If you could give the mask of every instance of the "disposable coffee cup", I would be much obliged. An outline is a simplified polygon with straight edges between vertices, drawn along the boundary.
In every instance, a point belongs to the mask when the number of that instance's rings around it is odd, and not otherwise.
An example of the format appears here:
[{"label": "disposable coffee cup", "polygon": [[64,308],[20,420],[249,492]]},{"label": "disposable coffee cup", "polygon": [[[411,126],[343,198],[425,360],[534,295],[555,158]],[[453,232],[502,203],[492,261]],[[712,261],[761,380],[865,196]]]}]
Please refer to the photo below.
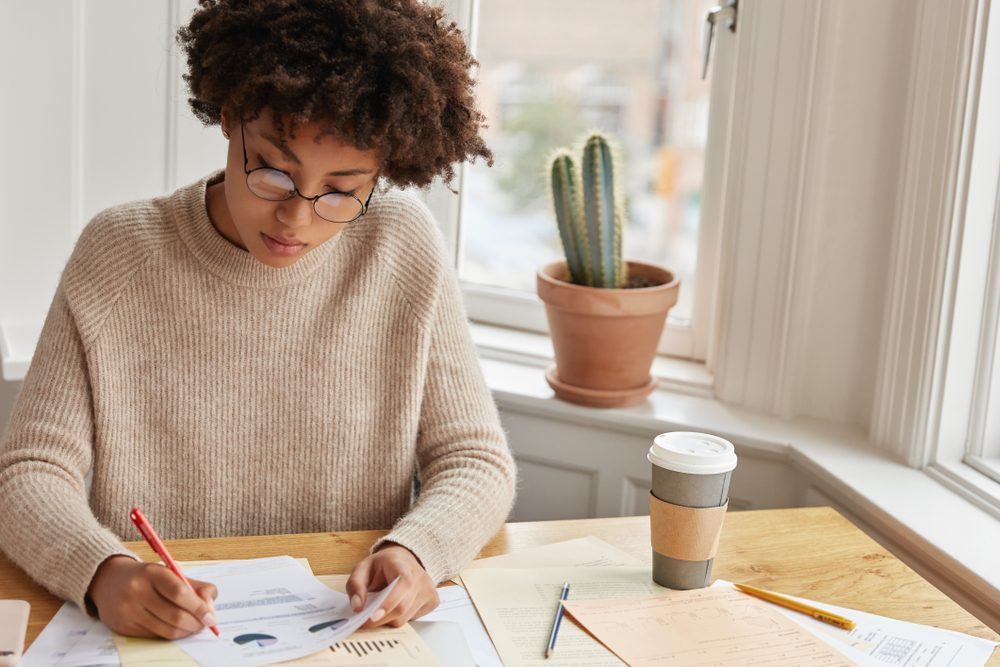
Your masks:
[{"label": "disposable coffee cup", "polygon": [[726,510],[731,476],[738,462],[733,444],[715,435],[692,432],[671,432],[656,436],[647,456],[652,465],[652,485],[650,501],[652,555],[653,559],[652,576],[655,583],[669,588],[685,590],[705,587],[710,583],[711,571]]}]

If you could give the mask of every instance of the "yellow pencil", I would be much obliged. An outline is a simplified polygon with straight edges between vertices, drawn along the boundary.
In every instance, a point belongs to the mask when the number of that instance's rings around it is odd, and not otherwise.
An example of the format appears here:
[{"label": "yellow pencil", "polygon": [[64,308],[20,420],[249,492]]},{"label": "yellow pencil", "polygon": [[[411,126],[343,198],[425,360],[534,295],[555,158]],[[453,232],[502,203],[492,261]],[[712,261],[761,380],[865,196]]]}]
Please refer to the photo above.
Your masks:
[{"label": "yellow pencil", "polygon": [[855,622],[844,617],[816,608],[779,594],[744,584],[737,583],[733,585],[738,589],[750,595],[808,615],[818,620],[848,630],[853,630],[856,626]]}]

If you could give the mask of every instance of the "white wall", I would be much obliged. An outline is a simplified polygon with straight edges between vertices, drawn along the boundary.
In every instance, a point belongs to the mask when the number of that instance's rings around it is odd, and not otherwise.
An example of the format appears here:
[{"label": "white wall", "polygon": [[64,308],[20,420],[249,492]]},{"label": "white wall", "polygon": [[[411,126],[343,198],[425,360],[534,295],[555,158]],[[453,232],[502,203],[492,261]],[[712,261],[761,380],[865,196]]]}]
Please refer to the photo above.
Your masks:
[{"label": "white wall", "polygon": [[223,164],[225,147],[217,128],[203,129],[187,108],[173,34],[178,20],[191,12],[193,0],[159,2],[38,0],[5,5],[0,28],[0,90],[5,91],[0,113],[5,158],[0,163],[0,319],[15,321],[36,320],[45,314],[60,273],[80,229],[96,212],[120,202],[162,194]]},{"label": "white wall", "polygon": [[74,214],[79,190],[74,183],[78,170],[74,169],[75,121],[78,115],[74,83],[75,73],[74,14],[62,3],[53,1],[33,3],[8,3],[0,26],[0,85],[4,103],[0,105],[0,127],[3,133],[4,158],[0,162],[0,290],[0,318],[14,318],[44,314],[48,304],[43,302],[52,295],[58,274],[71,248]]},{"label": "white wall", "polygon": [[[0,323],[39,327],[79,231],[93,215],[112,204],[166,193],[223,165],[226,147],[218,128],[203,128],[188,109],[182,75],[183,63],[174,40],[176,27],[192,13],[195,0],[172,0],[161,2],[39,0],[4,5],[0,30],[0,86],[5,104],[0,105],[0,125],[5,158],[0,161]],[[0,430],[5,426],[19,383],[0,381]]]}]

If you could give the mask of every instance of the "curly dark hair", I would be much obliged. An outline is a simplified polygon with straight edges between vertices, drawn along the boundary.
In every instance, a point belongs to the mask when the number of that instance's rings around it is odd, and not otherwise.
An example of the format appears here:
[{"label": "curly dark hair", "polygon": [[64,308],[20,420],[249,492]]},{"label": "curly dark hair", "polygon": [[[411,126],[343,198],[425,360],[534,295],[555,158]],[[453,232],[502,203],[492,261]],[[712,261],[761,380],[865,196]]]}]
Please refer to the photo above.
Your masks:
[{"label": "curly dark hair", "polygon": [[486,119],[476,104],[471,68],[478,64],[472,57],[456,24],[445,20],[443,9],[413,0],[201,0],[189,24],[178,31],[177,40],[187,54],[190,108],[205,125],[220,124],[222,108],[243,120],[253,120],[269,108],[282,137],[294,134],[299,122],[311,121],[362,150],[376,149],[381,159],[383,177],[400,186],[426,186],[439,174],[449,184],[454,176],[453,163],[484,157],[491,166],[493,156],[480,135]]}]

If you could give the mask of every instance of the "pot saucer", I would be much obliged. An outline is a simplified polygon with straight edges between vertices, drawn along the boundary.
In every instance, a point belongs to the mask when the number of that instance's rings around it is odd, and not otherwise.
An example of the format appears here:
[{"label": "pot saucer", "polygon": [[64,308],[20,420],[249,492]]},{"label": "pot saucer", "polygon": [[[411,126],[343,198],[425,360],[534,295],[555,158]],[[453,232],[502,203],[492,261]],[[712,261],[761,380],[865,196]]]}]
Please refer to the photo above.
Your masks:
[{"label": "pot saucer", "polygon": [[556,397],[575,404],[599,408],[616,408],[627,407],[639,404],[657,387],[658,381],[651,377],[648,383],[639,387],[611,390],[599,390],[567,384],[558,379],[556,366],[552,365],[546,371],[545,375],[548,383],[555,393]]}]

